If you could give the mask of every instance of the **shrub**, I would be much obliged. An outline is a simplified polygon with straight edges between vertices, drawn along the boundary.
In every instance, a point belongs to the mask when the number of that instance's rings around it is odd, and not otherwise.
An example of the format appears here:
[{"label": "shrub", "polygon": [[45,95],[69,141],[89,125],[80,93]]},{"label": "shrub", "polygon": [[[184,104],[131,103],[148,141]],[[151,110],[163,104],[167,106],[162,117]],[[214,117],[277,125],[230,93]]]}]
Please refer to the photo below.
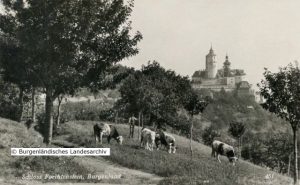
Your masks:
[{"label": "shrub", "polygon": [[18,95],[19,91],[17,87],[16,86],[9,83],[3,82],[0,78],[0,86],[1,90],[0,95],[0,117],[16,120],[18,119],[19,109],[19,100]]},{"label": "shrub", "polygon": [[215,137],[220,137],[221,134],[217,131],[215,129],[214,130],[212,126],[208,126],[210,127],[205,128],[202,135],[202,139],[205,145],[209,145],[209,147],[212,143]]}]

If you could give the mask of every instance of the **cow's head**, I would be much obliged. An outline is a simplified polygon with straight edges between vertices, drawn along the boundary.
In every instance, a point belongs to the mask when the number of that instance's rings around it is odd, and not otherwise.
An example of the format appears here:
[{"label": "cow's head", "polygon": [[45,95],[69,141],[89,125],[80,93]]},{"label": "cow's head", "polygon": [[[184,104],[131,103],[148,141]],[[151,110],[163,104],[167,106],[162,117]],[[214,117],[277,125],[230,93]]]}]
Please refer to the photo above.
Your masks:
[{"label": "cow's head", "polygon": [[230,159],[229,157],[229,161],[233,164],[234,167],[236,165],[234,164],[238,161],[238,157],[232,157]]},{"label": "cow's head", "polygon": [[238,160],[238,156],[237,158],[234,152],[234,150],[231,150],[227,152],[227,156],[229,160],[229,162],[231,162],[234,166],[235,164]]},{"label": "cow's head", "polygon": [[116,139],[119,144],[122,145],[123,141],[123,136],[118,136]]}]

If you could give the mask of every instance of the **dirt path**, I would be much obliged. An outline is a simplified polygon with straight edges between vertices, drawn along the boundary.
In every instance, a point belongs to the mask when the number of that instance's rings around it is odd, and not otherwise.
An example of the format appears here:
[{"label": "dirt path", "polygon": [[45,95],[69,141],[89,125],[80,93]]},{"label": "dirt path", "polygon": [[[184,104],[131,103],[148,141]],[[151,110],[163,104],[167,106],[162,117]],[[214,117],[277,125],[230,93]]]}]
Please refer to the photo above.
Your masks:
[{"label": "dirt path", "polygon": [[[148,173],[137,170],[130,169],[113,163],[106,160],[102,157],[77,157],[73,159],[83,166],[90,170],[94,172],[93,175],[105,176],[106,174],[106,177],[116,177],[116,181],[112,180],[113,184],[115,182],[122,184],[140,185],[141,184],[157,184],[162,178],[153,174]],[[105,182],[110,183],[109,179]]]},{"label": "dirt path", "polygon": [[[86,168],[92,172],[93,178],[99,178],[97,177],[103,178],[100,183],[111,184],[128,184],[133,185],[154,184],[158,184],[159,181],[163,179],[163,178],[156,175],[137,170],[132,169],[121,166],[105,159],[105,157],[74,157],[74,160],[82,166]],[[76,145],[72,143],[66,141],[64,137],[62,137],[55,141],[52,142],[61,147],[76,147]]]},{"label": "dirt path", "polygon": [[[163,178],[156,175],[124,167],[109,161],[104,158],[106,157],[100,157],[74,157],[73,160],[90,171],[91,172],[90,176],[83,177],[88,181],[86,183],[82,183],[50,182],[44,183],[40,181],[32,180],[23,180],[19,178],[17,179],[2,179],[0,176],[0,185],[38,185],[42,184],[49,185],[90,185],[91,183],[97,185],[131,185],[153,185],[158,184],[159,181],[163,179]],[[56,143],[57,146],[64,147],[77,147],[72,143],[70,143],[64,140],[57,140],[52,143]]]}]

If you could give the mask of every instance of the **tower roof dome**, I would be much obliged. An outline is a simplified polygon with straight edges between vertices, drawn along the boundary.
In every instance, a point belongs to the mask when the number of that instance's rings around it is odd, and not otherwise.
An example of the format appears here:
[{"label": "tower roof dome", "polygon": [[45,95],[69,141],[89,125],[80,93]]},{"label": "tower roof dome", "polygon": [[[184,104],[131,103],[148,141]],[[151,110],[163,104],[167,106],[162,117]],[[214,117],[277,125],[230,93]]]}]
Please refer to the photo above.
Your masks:
[{"label": "tower roof dome", "polygon": [[211,47],[208,54],[206,55],[209,56],[216,56],[216,54],[215,54],[213,49],[212,46]]},{"label": "tower roof dome", "polygon": [[230,65],[232,63],[229,62],[229,58],[227,54],[226,55],[224,65]]}]

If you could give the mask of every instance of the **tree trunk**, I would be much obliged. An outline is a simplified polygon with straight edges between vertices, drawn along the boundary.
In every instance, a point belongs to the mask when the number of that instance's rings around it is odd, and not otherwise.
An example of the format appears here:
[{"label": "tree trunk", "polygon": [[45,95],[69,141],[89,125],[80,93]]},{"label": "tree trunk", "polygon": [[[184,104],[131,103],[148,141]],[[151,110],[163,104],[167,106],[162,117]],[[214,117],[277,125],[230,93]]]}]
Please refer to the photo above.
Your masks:
[{"label": "tree trunk", "polygon": [[141,110],[138,115],[138,140],[140,140],[140,132],[141,118]]},{"label": "tree trunk", "polygon": [[32,121],[35,122],[36,120],[35,104],[35,87],[32,87],[32,98],[31,96],[32,100],[32,103],[31,101],[32,106],[31,104],[32,112],[31,111],[32,114]]},{"label": "tree trunk", "polygon": [[59,95],[57,99],[58,99],[57,115],[56,126],[59,126],[60,124],[60,118],[61,114],[60,116],[61,109],[61,105],[63,98],[62,94],[60,97]]},{"label": "tree trunk", "polygon": [[239,137],[238,140],[238,157],[240,158],[241,157],[241,153],[242,141],[242,137]]},{"label": "tree trunk", "polygon": [[144,126],[144,115],[142,113],[141,117],[142,121],[141,119],[141,125],[143,129]]},{"label": "tree trunk", "polygon": [[293,136],[294,142],[294,185],[297,185],[298,177],[298,164],[297,149],[297,128],[293,128],[293,134],[294,138]]},{"label": "tree trunk", "polygon": [[288,176],[290,176],[290,166],[291,162],[292,152],[289,156],[288,167]]},{"label": "tree trunk", "polygon": [[192,141],[193,127],[193,115],[191,115],[191,120],[190,135],[190,148],[191,160],[193,158],[193,154]]},{"label": "tree trunk", "polygon": [[24,104],[23,100],[24,96],[24,90],[21,86],[19,89],[20,89],[19,96],[19,109],[18,114],[17,121],[21,122],[23,118],[23,114]]},{"label": "tree trunk", "polygon": [[118,122],[118,111],[116,111],[115,120],[115,124],[119,123]]},{"label": "tree trunk", "polygon": [[51,144],[52,139],[53,127],[53,103],[54,99],[53,97],[52,88],[47,88],[46,91],[46,98],[45,113],[46,111],[45,120],[45,132],[44,141],[47,145]]}]

